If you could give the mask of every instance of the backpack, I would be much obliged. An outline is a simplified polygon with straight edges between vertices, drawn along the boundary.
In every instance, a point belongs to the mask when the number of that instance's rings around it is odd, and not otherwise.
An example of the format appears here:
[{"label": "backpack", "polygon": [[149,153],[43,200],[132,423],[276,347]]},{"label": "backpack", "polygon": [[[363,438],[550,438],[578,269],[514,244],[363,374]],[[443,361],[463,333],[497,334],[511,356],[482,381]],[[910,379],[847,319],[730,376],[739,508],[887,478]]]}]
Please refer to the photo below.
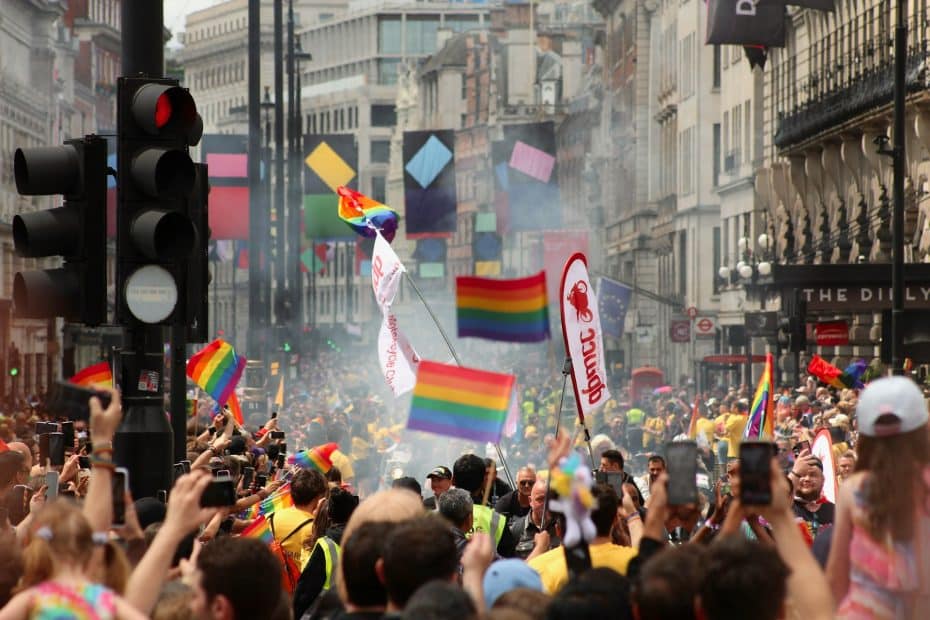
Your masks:
[{"label": "backpack", "polygon": [[269,522],[275,541],[269,546],[273,555],[278,558],[282,566],[282,588],[286,590],[288,594],[293,594],[301,574],[301,569],[298,563],[285,550],[284,545],[289,539],[313,521],[312,517],[306,520],[298,526],[279,542],[275,534],[273,514],[269,517]]}]

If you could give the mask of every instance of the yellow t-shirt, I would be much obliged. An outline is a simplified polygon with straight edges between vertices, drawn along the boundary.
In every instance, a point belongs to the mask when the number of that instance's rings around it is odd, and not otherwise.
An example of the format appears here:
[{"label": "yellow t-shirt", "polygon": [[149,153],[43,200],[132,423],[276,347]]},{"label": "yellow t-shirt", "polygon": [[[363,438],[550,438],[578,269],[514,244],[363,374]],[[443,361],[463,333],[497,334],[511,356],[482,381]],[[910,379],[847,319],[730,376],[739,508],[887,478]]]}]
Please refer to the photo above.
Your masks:
[{"label": "yellow t-shirt", "polygon": [[335,450],[330,454],[330,459],[335,467],[337,467],[341,473],[342,479],[345,482],[351,481],[354,477],[354,471],[351,458],[339,450]]},{"label": "yellow t-shirt", "polygon": [[313,514],[306,512],[295,507],[290,507],[273,512],[273,529],[275,536],[275,540],[279,542],[283,540],[310,518],[310,523],[304,526],[295,534],[291,536],[283,545],[285,552],[299,564],[302,560],[304,543],[312,538],[313,532]]},{"label": "yellow t-shirt", "polygon": [[[663,432],[665,428],[665,423],[664,419],[658,416],[647,418],[644,424],[644,429],[661,432]],[[653,445],[659,446],[662,442],[662,435],[654,435],[644,431],[643,438],[643,447],[647,448]]]},{"label": "yellow t-shirt", "polygon": [[739,455],[739,448],[748,418],[748,415],[734,414],[730,415],[725,424],[725,429],[728,442],[728,458],[737,458]]},{"label": "yellow t-shirt", "polygon": [[715,421],[702,417],[697,420],[696,425],[697,433],[702,434],[706,437],[708,444],[712,446],[714,441]]},{"label": "yellow t-shirt", "polygon": [[[564,550],[559,547],[544,553],[529,561],[528,565],[539,573],[545,590],[551,595],[555,595],[558,591],[568,583],[568,576]],[[626,575],[627,568],[631,559],[637,555],[637,550],[631,547],[625,547],[608,542],[589,546],[593,568],[605,567],[613,570],[622,575]]]},{"label": "yellow t-shirt", "polygon": [[719,440],[726,438],[725,433],[726,422],[730,415],[729,413],[723,413],[714,418],[713,422],[715,426],[715,438]]}]

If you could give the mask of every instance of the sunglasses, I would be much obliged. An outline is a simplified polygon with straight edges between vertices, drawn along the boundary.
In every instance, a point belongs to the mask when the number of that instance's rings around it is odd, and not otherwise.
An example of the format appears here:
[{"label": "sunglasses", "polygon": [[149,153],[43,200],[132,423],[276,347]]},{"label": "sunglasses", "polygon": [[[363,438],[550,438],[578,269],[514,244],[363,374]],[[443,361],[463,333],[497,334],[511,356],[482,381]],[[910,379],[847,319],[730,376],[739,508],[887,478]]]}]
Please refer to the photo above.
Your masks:
[{"label": "sunglasses", "polygon": [[534,481],[528,480],[524,481],[518,481],[518,485],[521,486],[532,486],[534,483]]}]

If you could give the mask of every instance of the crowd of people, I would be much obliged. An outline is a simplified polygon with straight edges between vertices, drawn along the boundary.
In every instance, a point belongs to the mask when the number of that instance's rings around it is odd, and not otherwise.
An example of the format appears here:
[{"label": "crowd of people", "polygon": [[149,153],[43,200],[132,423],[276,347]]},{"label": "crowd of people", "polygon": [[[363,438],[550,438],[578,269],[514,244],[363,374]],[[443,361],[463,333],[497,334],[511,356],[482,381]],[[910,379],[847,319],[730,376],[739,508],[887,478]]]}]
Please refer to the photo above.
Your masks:
[{"label": "crowd of people", "polygon": [[[591,440],[575,419],[570,395],[562,395],[559,374],[513,362],[518,381],[517,406],[499,446],[478,445],[405,431],[405,399],[393,399],[354,357],[333,350],[285,380],[284,403],[241,424],[203,397],[188,425],[187,462],[177,464],[174,486],[162,497],[135,498],[113,482],[120,474],[112,444],[122,416],[118,392],[106,408],[93,398],[89,422],[74,423],[74,439],[62,466],[50,464],[35,426],[56,418],[34,399],[0,421],[0,618],[316,619],[418,618],[432,619],[655,618],[921,618],[930,612],[930,434],[926,396],[910,378],[876,379],[863,390],[836,390],[809,382],[774,394],[774,447],[768,477],[771,501],[759,506],[742,503],[740,449],[753,396],[749,386],[721,387],[699,394],[687,386],[642,395],[616,384],[611,401],[584,422]],[[690,439],[698,448],[697,501],[675,506],[669,502],[668,444]],[[226,505],[204,507],[203,495],[220,479],[229,479],[236,493]],[[819,431],[828,430],[833,445],[827,466],[811,447]],[[837,489],[835,504],[825,497],[830,486]]]}]

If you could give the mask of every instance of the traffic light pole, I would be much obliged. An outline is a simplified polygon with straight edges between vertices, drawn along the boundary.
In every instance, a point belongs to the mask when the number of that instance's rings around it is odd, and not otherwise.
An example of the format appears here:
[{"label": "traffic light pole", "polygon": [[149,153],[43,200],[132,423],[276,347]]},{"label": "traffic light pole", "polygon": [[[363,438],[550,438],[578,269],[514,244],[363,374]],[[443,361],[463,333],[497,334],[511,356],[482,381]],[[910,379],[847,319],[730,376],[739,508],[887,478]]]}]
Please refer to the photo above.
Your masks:
[{"label": "traffic light pole", "polygon": [[163,0],[146,0],[142,2],[121,2],[121,29],[122,51],[121,60],[122,76],[132,76],[143,74],[152,77],[160,77],[164,74],[163,41]]},{"label": "traffic light pole", "polygon": [[248,356],[252,359],[262,359],[267,338],[268,316],[268,282],[266,266],[262,264],[268,257],[267,248],[267,198],[263,196],[260,165],[261,151],[260,103],[260,53],[261,31],[260,18],[261,0],[248,0],[248,122],[249,126],[248,141],[248,174],[250,194],[249,237],[249,309]]},{"label": "traffic light pole", "polygon": [[[274,264],[275,278],[274,313],[275,325],[283,324],[285,320],[283,308],[286,297],[286,236],[285,219],[286,207],[285,146],[284,131],[286,125],[290,136],[291,123],[284,120],[284,104],[285,106],[283,71],[284,54],[283,45],[283,0],[274,0],[273,16],[274,20],[274,56],[275,118],[274,128],[275,136],[275,168],[274,207],[276,216],[275,227],[275,259]],[[288,106],[292,106],[291,89],[289,88]]]}]

